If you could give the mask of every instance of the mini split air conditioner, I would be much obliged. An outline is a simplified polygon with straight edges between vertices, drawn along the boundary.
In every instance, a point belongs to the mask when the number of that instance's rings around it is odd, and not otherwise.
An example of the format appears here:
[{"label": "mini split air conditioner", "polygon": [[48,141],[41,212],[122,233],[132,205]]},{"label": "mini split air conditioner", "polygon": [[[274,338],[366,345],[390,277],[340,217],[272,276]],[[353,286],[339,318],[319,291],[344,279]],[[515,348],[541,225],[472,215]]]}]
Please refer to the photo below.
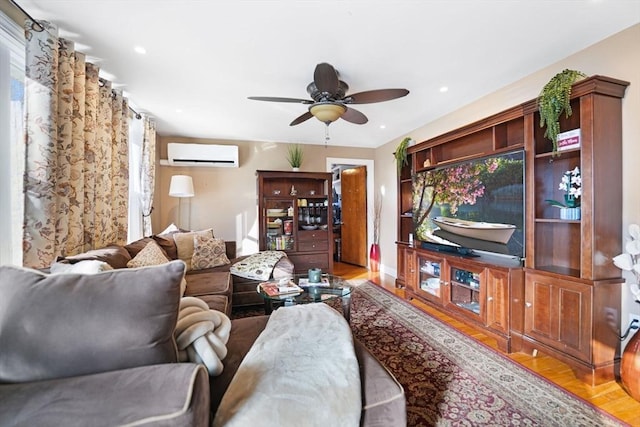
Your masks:
[{"label": "mini split air conditioner", "polygon": [[220,167],[239,167],[238,146],[224,145],[200,144],[176,143],[168,143],[168,164],[172,166]]}]

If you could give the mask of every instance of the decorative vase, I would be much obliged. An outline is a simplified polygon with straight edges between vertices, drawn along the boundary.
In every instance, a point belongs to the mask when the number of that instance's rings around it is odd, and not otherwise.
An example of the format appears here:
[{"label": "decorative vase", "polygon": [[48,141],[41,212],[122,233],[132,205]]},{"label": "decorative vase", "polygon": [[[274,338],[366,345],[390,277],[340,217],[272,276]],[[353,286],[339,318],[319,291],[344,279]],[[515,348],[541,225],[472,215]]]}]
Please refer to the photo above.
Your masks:
[{"label": "decorative vase", "polygon": [[371,245],[369,257],[370,259],[370,270],[373,272],[379,272],[380,252],[379,244],[375,243]]},{"label": "decorative vase", "polygon": [[624,350],[621,361],[620,370],[620,374],[623,387],[628,394],[636,400],[640,402],[640,332],[636,331],[627,344]]},{"label": "decorative vase", "polygon": [[291,169],[295,172],[297,172],[301,169],[298,167],[294,167]]},{"label": "decorative vase", "polygon": [[580,207],[570,207],[566,208],[560,208],[560,219],[565,220],[579,220],[581,217],[581,212]]}]

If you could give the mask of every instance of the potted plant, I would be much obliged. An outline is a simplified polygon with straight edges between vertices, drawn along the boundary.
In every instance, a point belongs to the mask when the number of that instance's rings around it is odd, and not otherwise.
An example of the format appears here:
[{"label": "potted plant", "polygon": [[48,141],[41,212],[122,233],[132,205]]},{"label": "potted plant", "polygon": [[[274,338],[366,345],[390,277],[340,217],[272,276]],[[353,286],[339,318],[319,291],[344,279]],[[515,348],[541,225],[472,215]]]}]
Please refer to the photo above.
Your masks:
[{"label": "potted plant", "polygon": [[297,144],[293,145],[290,145],[287,150],[287,160],[294,171],[298,171],[301,166],[303,159],[303,151],[301,147]]},{"label": "potted plant", "polygon": [[[640,401],[640,332],[636,331],[627,344],[625,348],[621,359],[620,374],[623,388],[635,399]],[[630,237],[625,246],[625,252],[613,258],[614,264],[622,270],[631,272],[634,277],[634,282],[629,285],[632,297],[636,302],[640,303],[640,226],[632,223],[629,227],[629,235]],[[625,333],[621,338],[625,339],[632,329],[636,329],[640,326],[631,322]]]},{"label": "potted plant", "polygon": [[543,88],[538,98],[538,104],[540,116],[540,128],[546,125],[545,136],[553,143],[553,153],[557,153],[557,136],[560,132],[559,118],[563,111],[568,118],[572,113],[570,103],[571,89],[573,84],[577,81],[587,77],[584,73],[574,70],[566,69],[555,75]]},{"label": "potted plant", "polygon": [[552,205],[561,209],[560,216],[561,219],[574,220],[580,219],[580,207],[581,185],[582,185],[580,169],[576,167],[572,170],[566,171],[562,177],[558,189],[564,191],[564,202],[549,199],[545,200]]},{"label": "potted plant", "polygon": [[374,197],[374,204],[372,213],[373,231],[373,242],[371,246],[369,255],[370,259],[370,269],[373,273],[379,271],[380,253],[379,242],[380,234],[382,203],[382,194],[378,192]]},{"label": "potted plant", "polygon": [[399,144],[396,149],[394,155],[396,162],[398,173],[399,175],[403,166],[408,164],[407,155],[407,149],[411,144],[413,140],[409,137],[405,137]]}]

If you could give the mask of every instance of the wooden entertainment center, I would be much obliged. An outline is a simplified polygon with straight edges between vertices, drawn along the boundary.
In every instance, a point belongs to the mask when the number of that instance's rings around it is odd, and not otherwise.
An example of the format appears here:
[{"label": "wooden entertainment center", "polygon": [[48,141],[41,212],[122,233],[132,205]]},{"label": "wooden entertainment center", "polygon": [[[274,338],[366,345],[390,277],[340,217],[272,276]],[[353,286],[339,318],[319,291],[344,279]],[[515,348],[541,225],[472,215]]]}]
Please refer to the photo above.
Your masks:
[{"label": "wooden entertainment center", "polygon": [[[504,352],[533,352],[540,350],[561,360],[571,366],[577,377],[592,385],[616,379],[614,373],[619,362],[620,290],[623,279],[611,259],[622,251],[622,99],[629,83],[604,76],[593,76],[573,84],[571,99],[573,114],[568,118],[561,116],[561,132],[580,129],[581,145],[553,154],[551,142],[543,136],[536,99],[484,119],[415,145],[408,149],[408,165],[402,168],[398,176],[397,285],[406,289],[407,299],[416,298],[494,337]],[[525,258],[516,261],[489,254],[474,258],[422,248],[418,241],[410,245],[410,234],[414,233],[412,177],[417,173],[468,160],[518,150],[525,151]],[[578,167],[582,174],[581,219],[560,219],[560,209],[551,205],[545,200],[563,198],[558,186],[563,173]]]}]

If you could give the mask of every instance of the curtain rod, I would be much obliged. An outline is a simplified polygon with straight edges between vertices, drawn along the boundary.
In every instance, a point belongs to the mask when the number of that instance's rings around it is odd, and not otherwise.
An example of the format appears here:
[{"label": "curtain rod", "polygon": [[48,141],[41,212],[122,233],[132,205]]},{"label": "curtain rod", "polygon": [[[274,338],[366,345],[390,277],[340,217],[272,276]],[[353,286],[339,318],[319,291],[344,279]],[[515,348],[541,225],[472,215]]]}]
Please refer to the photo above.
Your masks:
[{"label": "curtain rod", "polygon": [[9,0],[11,4],[12,4],[18,9],[19,9],[22,14],[33,22],[33,24],[40,28],[38,31],[40,32],[44,31],[44,27],[35,19],[28,13],[17,3],[13,0]]},{"label": "curtain rod", "polygon": [[[137,119],[141,119],[142,117],[142,115],[135,110],[130,106],[128,104],[128,109],[133,113],[135,118]],[[100,86],[103,86],[109,81],[105,79],[100,77],[98,78]],[[115,91],[114,93],[112,89],[113,96],[115,96]]]},{"label": "curtain rod", "polygon": [[[36,26],[39,27],[39,33],[45,30],[43,26],[17,3],[13,0],[8,1],[15,6],[24,16],[33,22],[32,27]],[[128,105],[129,110],[133,113],[135,118],[139,120],[143,116],[131,107]],[[100,78],[100,81],[103,85],[107,80]]]}]

